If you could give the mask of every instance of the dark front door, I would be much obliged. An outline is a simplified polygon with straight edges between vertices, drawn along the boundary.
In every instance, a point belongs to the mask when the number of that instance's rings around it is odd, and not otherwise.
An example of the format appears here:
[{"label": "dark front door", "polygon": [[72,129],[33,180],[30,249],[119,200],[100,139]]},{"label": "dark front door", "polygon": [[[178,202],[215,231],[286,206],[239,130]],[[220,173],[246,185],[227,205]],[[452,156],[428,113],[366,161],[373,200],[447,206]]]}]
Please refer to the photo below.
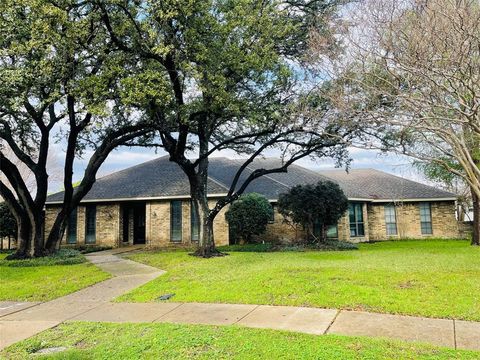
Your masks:
[{"label": "dark front door", "polygon": [[145,244],[146,240],[146,236],[145,235],[146,231],[145,220],[145,213],[146,215],[145,207],[146,209],[145,202],[141,204],[135,204],[133,208],[134,224],[134,244]]}]

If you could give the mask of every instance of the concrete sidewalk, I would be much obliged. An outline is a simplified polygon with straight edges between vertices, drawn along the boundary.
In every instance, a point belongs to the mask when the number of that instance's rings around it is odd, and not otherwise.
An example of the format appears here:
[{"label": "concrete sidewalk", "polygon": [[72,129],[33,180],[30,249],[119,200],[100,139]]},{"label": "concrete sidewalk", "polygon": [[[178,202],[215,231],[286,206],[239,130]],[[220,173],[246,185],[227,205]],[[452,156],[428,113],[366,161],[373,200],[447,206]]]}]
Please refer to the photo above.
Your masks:
[{"label": "concrete sidewalk", "polygon": [[329,309],[281,306],[235,304],[178,303],[169,302],[155,303],[111,303],[110,300],[155,278],[164,272],[157,269],[118,257],[112,250],[88,255],[89,260],[116,277],[64,297],[43,304],[11,303],[0,306],[0,348],[24,339],[44,330],[55,326],[64,321],[135,322],[167,322],[191,324],[224,325],[238,325],[247,327],[276,329],[294,331],[318,335],[327,334],[334,334],[390,338],[420,342],[460,349],[480,350],[480,323],[445,319],[436,319]]},{"label": "concrete sidewalk", "polygon": [[38,333],[107,303],[115,298],[148,282],[163,274],[162,270],[117,257],[115,249],[85,255],[87,259],[103,270],[115,276],[114,277],[68,295],[45,303],[9,302],[0,302],[0,349],[34,335]]}]

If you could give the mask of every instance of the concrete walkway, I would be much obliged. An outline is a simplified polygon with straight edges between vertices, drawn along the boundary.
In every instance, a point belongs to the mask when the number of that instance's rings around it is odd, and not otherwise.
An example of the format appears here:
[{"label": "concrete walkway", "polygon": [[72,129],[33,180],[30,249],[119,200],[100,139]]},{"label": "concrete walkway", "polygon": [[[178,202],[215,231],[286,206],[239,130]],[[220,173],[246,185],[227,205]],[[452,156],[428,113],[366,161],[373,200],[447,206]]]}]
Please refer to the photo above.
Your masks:
[{"label": "concrete walkway", "polygon": [[113,275],[114,277],[60,298],[44,303],[30,303],[0,302],[0,349],[27,338],[98,307],[106,304],[115,298],[152,280],[164,273],[164,271],[115,256],[119,250],[109,250],[85,255],[87,259],[105,271]]},{"label": "concrete walkway", "polygon": [[117,257],[118,250],[95,253],[87,256],[90,261],[116,277],[66,296],[43,304],[17,303],[0,303],[0,348],[29,337],[41,331],[55,326],[64,321],[144,322],[161,322],[216,325],[238,325],[248,327],[287,330],[319,335],[326,334],[334,334],[390,338],[420,342],[460,349],[480,350],[480,323],[454,320],[425,318],[351,311],[298,307],[236,304],[175,303],[171,302],[153,303],[110,303],[112,299],[151,280],[164,273],[155,268]]}]

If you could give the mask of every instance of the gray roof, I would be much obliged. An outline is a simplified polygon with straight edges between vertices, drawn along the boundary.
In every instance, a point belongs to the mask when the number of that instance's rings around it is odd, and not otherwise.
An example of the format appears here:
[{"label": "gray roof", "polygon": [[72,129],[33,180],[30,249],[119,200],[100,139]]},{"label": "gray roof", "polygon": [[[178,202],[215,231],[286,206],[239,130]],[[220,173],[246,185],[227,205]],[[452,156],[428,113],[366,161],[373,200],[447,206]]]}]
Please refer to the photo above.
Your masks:
[{"label": "gray roof", "polygon": [[[92,188],[83,200],[137,199],[142,198],[161,197],[184,196],[189,194],[189,185],[187,177],[183,172],[178,165],[169,161],[168,157],[162,157],[122,170],[100,178],[95,182]],[[209,179],[207,187],[210,194],[226,193],[226,188]],[[63,197],[63,192],[50,195],[47,199],[47,202],[55,202],[62,201]]]},{"label": "gray roof", "polygon": [[320,173],[331,180],[337,182],[349,198],[380,200],[424,199],[449,198],[456,198],[455,194],[430,186],[377,170],[373,169],[351,169],[348,174],[345,170],[333,170],[321,171]]},{"label": "gray roof", "polygon": [[[455,198],[455,195],[423,184],[371,169],[352,170],[348,173],[343,170],[321,171],[317,172],[297,165],[291,165],[286,173],[275,173],[266,175],[256,179],[248,186],[246,192],[255,192],[260,193],[272,200],[277,199],[279,195],[295,185],[313,183],[323,180],[330,180],[338,183],[349,199],[386,200]],[[186,176],[177,164],[170,162],[167,155],[114,173],[98,179],[83,201],[104,201],[155,198],[182,197],[189,197],[189,184]],[[209,162],[209,168],[208,193],[212,196],[226,194],[236,172],[243,163],[243,159],[211,158]],[[279,159],[268,158],[256,160],[247,167],[240,178],[237,188],[255,169],[262,168],[270,169],[282,165]],[[59,192],[48,197],[47,203],[63,201],[63,192]]]}]

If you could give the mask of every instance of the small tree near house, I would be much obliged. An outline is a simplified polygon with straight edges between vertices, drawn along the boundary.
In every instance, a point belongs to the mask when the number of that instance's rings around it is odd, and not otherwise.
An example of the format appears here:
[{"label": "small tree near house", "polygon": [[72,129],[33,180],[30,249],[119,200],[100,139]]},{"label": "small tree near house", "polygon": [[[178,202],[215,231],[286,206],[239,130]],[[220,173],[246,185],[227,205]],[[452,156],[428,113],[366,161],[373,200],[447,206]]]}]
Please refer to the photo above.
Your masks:
[{"label": "small tree near house", "polygon": [[[325,241],[328,226],[336,224],[348,208],[348,201],[342,190],[337,184],[330,181],[320,181],[314,185],[309,184],[292,187],[289,192],[280,195],[278,203],[278,211],[287,219],[299,225],[303,225],[306,230],[306,240]],[[320,229],[320,233],[316,236],[313,229],[316,224]]]},{"label": "small tree near house", "polygon": [[12,213],[5,202],[1,202],[0,205],[0,249],[3,249],[3,242],[4,238],[8,238],[8,248],[10,248],[11,239],[16,237],[17,230],[17,226],[16,221]]},{"label": "small tree near house", "polygon": [[267,225],[273,214],[273,209],[271,205],[265,197],[256,193],[249,193],[240,197],[237,201],[233,202],[225,216],[232,231],[235,235],[236,239],[240,238],[247,243],[251,243],[253,235],[260,235],[265,232]]}]

